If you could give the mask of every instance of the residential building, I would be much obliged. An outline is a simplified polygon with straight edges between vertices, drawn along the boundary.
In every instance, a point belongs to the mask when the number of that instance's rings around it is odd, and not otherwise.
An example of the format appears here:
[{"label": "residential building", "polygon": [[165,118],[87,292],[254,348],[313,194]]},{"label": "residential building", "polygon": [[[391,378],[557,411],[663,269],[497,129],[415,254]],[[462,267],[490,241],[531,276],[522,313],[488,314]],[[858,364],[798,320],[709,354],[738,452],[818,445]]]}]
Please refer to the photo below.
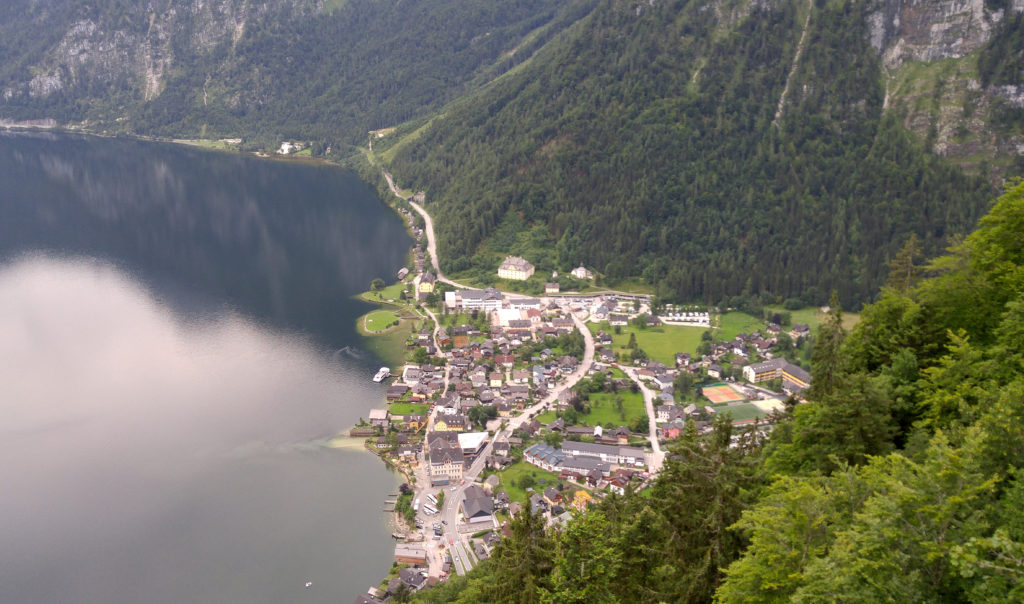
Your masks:
[{"label": "residential building", "polygon": [[544,443],[536,443],[523,451],[523,459],[529,463],[550,471],[559,471],[562,462],[566,457],[564,453]]},{"label": "residential building", "polygon": [[593,498],[590,493],[584,490],[580,490],[575,493],[572,505],[573,507],[582,512],[588,507],[593,500]]},{"label": "residential building", "polygon": [[612,463],[632,465],[643,465],[645,461],[643,450],[635,447],[620,446],[568,441],[563,441],[561,451],[566,456],[589,457],[596,458],[608,463]]},{"label": "residential building", "polygon": [[425,300],[429,294],[433,292],[436,280],[436,276],[429,270],[418,275],[414,280],[414,286],[417,300]]},{"label": "residential building", "polygon": [[766,361],[749,365],[743,368],[743,375],[745,380],[750,383],[758,383],[782,378],[783,369],[788,363],[784,358],[777,358]]},{"label": "residential building", "polygon": [[434,431],[439,432],[444,432],[448,431],[455,432],[460,432],[466,430],[467,423],[465,416],[459,413],[453,414],[439,414],[434,424]]},{"label": "residential building", "polygon": [[459,290],[452,292],[450,291],[445,293],[445,304],[450,308],[473,310],[474,309],[489,311],[495,311],[501,308],[502,304],[502,296],[501,292],[493,288],[489,288],[482,290]]},{"label": "residential building", "polygon": [[799,392],[809,387],[811,380],[811,375],[803,369],[795,365],[787,363],[782,370],[783,387],[787,390],[794,393]]},{"label": "residential building", "polygon": [[471,485],[465,489],[464,498],[461,504],[466,523],[493,523],[493,515],[494,507],[492,497],[481,487],[477,485]]},{"label": "residential building", "polygon": [[396,562],[400,563],[416,565],[424,565],[427,559],[425,546],[421,544],[407,543],[398,543],[395,548],[394,557]]},{"label": "residential building", "polygon": [[457,441],[453,443],[444,438],[435,438],[429,442],[429,466],[431,485],[443,485],[460,481],[463,476],[465,458],[461,447]]}]

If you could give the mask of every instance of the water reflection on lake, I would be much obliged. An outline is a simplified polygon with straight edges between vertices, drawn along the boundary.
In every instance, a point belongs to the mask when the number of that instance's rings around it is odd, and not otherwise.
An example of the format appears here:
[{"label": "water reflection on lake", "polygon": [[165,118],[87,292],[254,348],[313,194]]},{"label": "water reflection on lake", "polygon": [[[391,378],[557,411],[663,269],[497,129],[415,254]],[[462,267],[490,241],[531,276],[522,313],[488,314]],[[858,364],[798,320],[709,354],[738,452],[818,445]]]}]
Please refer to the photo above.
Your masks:
[{"label": "water reflection on lake", "polygon": [[[326,437],[355,420],[350,398],[378,396],[363,373],[318,352],[305,337],[268,330],[231,313],[191,323],[180,321],[139,285],[108,264],[90,260],[65,260],[39,256],[22,259],[0,271],[0,418],[0,484],[5,485],[0,512],[0,602],[335,601],[364,587],[387,568],[390,552],[380,506],[396,482],[373,457],[360,452],[326,450],[310,440]],[[346,515],[361,517],[363,522],[346,522]],[[314,581],[309,594],[302,585]]]},{"label": "water reflection on lake", "polygon": [[336,602],[350,599],[380,579],[390,565],[392,546],[382,504],[399,480],[361,448],[329,449],[325,442],[382,402],[382,387],[369,380],[379,363],[359,350],[353,322],[368,306],[350,298],[377,276],[388,277],[403,261],[409,242],[399,221],[354,176],[336,169],[289,165],[160,145],[59,136],[0,135],[0,485],[0,603]]}]

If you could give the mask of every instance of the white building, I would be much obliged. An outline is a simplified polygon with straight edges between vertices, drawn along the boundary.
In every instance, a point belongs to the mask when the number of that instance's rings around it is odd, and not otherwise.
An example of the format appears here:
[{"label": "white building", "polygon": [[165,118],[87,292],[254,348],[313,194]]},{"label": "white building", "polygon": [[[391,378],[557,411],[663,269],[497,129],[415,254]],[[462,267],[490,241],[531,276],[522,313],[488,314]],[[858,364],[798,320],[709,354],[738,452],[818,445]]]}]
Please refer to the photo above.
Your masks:
[{"label": "white building", "polygon": [[454,292],[450,291],[445,293],[445,303],[449,308],[456,309],[476,309],[488,311],[495,311],[501,308],[502,304],[502,296],[501,292],[493,288],[489,288],[482,290],[459,290]]},{"label": "white building", "polygon": [[586,280],[590,280],[594,278],[593,273],[581,265],[571,271],[571,274],[578,279]]},{"label": "white building", "polygon": [[535,268],[533,265],[523,258],[515,256],[508,256],[501,264],[498,269],[498,277],[511,280],[526,280],[533,275]]}]

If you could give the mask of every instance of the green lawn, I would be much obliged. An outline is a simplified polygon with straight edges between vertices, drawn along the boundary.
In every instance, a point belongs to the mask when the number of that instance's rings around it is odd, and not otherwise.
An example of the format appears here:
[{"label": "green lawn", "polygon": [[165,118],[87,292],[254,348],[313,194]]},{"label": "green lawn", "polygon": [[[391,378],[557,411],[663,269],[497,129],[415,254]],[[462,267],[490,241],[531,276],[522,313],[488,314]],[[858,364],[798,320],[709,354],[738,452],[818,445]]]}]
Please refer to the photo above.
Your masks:
[{"label": "green lawn", "polygon": [[[627,389],[620,389],[618,393],[602,393],[590,395],[590,414],[579,414],[579,425],[591,426],[602,425],[610,423],[616,426],[623,425],[632,425],[638,417],[646,416],[646,409],[641,393],[634,393]],[[616,398],[621,396],[623,400],[623,411],[625,418],[621,417],[617,407]]]},{"label": "green lawn", "polygon": [[527,502],[528,496],[526,490],[518,486],[522,478],[529,475],[534,478],[535,483],[532,487],[536,493],[542,493],[545,488],[558,485],[560,481],[557,475],[523,461],[514,464],[496,474],[500,481],[499,489],[508,492],[511,501]]},{"label": "green lawn", "polygon": [[631,333],[635,333],[638,346],[646,352],[650,358],[671,367],[675,365],[675,354],[681,352],[696,353],[704,328],[672,325],[666,325],[642,329],[631,324],[621,328],[621,334],[615,334],[614,329],[605,321],[600,323],[588,323],[589,330],[595,334],[599,329],[612,334],[613,342],[613,351],[618,352],[624,352],[629,341]]},{"label": "green lawn", "polygon": [[[820,312],[820,307],[809,307],[793,311],[787,311],[781,306],[770,306],[765,309],[774,312],[789,312],[791,316],[791,324],[800,323],[810,325],[812,333],[817,327],[824,319],[826,314]],[[858,323],[860,318],[858,313],[851,313],[843,311],[843,325],[845,329],[849,330]]]},{"label": "green lawn", "polygon": [[[599,393],[590,395],[591,412],[587,414],[579,414],[579,420],[577,425],[590,426],[602,425],[610,423],[616,426],[623,425],[632,425],[639,416],[646,416],[646,409],[641,393],[634,393],[627,389],[620,389],[618,393]],[[548,410],[534,418],[546,425],[557,418],[555,410]],[[617,408],[616,397],[621,396],[623,400],[623,411],[626,419],[621,418]],[[621,377],[625,376],[619,372]]]},{"label": "green lawn", "polygon": [[392,327],[395,321],[399,321],[399,316],[393,312],[385,310],[378,310],[370,313],[365,317],[364,322],[365,328],[370,332],[380,332]]},{"label": "green lawn", "polygon": [[548,410],[535,417],[540,423],[545,425],[556,419],[556,411],[552,410]]},{"label": "green lawn", "polygon": [[762,330],[765,326],[764,322],[757,318],[745,313],[736,311],[723,314],[719,316],[718,328],[715,336],[719,339],[725,341],[731,340],[736,337],[739,333],[750,333],[754,331]]},{"label": "green lawn", "polygon": [[718,415],[723,415],[727,413],[731,413],[733,421],[747,420],[769,415],[752,403],[744,403],[739,405],[727,406],[722,404],[709,406],[714,407]]},{"label": "green lawn", "polygon": [[393,415],[426,414],[429,412],[429,405],[425,404],[411,403],[399,403],[393,403],[388,407],[389,412]]}]

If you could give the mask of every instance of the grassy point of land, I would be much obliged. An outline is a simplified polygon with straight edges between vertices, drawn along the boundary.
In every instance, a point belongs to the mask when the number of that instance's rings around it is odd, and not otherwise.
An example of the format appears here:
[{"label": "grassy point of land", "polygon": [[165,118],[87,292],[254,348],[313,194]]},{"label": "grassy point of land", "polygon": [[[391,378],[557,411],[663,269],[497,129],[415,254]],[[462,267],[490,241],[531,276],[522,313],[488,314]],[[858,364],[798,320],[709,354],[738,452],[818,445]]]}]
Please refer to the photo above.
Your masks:
[{"label": "grassy point of land", "polygon": [[379,310],[371,312],[364,316],[363,324],[366,331],[372,334],[380,333],[397,327],[396,323],[400,322],[400,317],[394,312],[386,310]]},{"label": "grassy point of land", "polygon": [[407,284],[403,282],[397,282],[377,291],[367,291],[359,294],[359,298],[368,302],[381,304],[386,303],[399,305],[404,303],[400,297],[402,291],[406,288]]}]

